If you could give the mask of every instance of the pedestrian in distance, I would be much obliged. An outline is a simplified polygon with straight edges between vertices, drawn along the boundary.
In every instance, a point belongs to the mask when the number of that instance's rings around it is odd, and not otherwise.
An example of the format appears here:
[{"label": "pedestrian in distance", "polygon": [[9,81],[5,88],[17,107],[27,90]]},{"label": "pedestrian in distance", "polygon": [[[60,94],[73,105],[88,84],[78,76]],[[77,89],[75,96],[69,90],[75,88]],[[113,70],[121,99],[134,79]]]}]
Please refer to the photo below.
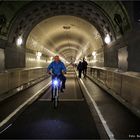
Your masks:
[{"label": "pedestrian in distance", "polygon": [[87,71],[87,65],[88,65],[87,61],[85,61],[84,57],[83,59],[82,65],[83,67],[83,73],[84,77],[86,77]]},{"label": "pedestrian in distance", "polygon": [[83,66],[81,61],[79,61],[79,63],[77,67],[78,73],[78,77],[81,78],[81,75],[83,70]]}]

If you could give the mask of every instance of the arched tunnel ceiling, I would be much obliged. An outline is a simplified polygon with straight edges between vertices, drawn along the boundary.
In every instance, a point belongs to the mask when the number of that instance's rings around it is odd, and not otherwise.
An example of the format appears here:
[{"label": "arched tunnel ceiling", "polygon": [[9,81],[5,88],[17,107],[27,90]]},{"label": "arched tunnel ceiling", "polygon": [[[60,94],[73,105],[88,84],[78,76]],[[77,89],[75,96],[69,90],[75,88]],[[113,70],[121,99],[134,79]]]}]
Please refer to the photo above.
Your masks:
[{"label": "arched tunnel ceiling", "polygon": [[102,38],[108,33],[112,38],[112,40],[115,36],[114,37],[114,32],[112,26],[112,24],[100,9],[93,3],[91,3],[83,1],[80,2],[76,1],[55,1],[49,2],[45,1],[47,2],[35,2],[26,6],[26,9],[24,9],[24,14],[22,11],[17,17],[16,24],[14,24],[11,28],[9,36],[9,41],[14,43],[16,38],[17,38],[17,35],[21,34],[24,36],[25,40],[32,29],[37,24],[41,21],[47,18],[60,15],[69,15],[79,17],[88,21],[95,26],[100,33]]},{"label": "arched tunnel ceiling", "polygon": [[[98,31],[103,40],[107,33],[111,36],[112,41],[116,39],[116,37],[119,33],[118,25],[114,22],[114,17],[115,13],[120,14],[123,20],[123,28],[127,30],[129,26],[129,23],[127,14],[121,2],[115,1],[94,1],[90,0],[92,1],[36,1],[38,2],[32,1],[28,1],[30,2],[24,1],[13,1],[15,2],[4,1],[0,2],[0,11],[1,15],[4,15],[6,20],[4,25],[3,23],[1,28],[0,35],[8,37],[8,42],[15,44],[16,40],[19,35],[22,35],[24,39],[24,46],[26,42],[26,40],[31,31],[37,24],[46,19],[56,16],[64,15],[68,15],[78,17],[83,19],[91,23]],[[60,51],[59,47],[61,48],[65,47],[67,43],[63,39],[65,36],[63,33],[59,32],[59,37],[56,32],[54,33],[52,32],[48,35],[51,37],[52,35],[53,40],[47,41],[46,42],[40,39],[41,42],[43,42],[43,45],[53,46],[54,47],[56,51]],[[83,39],[81,32],[79,32],[75,30],[75,35],[73,40],[73,35],[69,32],[70,40],[71,40],[69,44],[73,45],[75,47],[80,48],[80,44],[82,44],[82,46],[86,45],[87,41],[84,41],[87,39]],[[88,35],[85,36],[88,38]],[[42,49],[40,46],[40,50]],[[56,46],[57,43],[57,48]]]},{"label": "arched tunnel ceiling", "polygon": [[[53,55],[53,53],[58,54],[59,54],[66,59],[75,59],[79,56],[80,58],[79,54],[84,55],[84,56],[93,53],[91,52],[99,49],[102,48],[103,43],[101,37],[99,33],[94,26],[89,23],[86,21],[77,17],[71,16],[54,16],[56,17],[49,18],[41,22],[33,29],[29,35],[27,42],[27,48],[36,51],[40,51],[49,56]],[[47,50],[49,51],[47,53],[46,49]]]},{"label": "arched tunnel ceiling", "polygon": [[[2,29],[0,33],[1,37],[8,36],[9,33],[13,34],[13,32],[17,32],[14,34],[19,34],[23,30],[27,30],[31,28],[33,27],[28,27],[28,29],[27,28],[28,25],[31,24],[30,26],[37,24],[37,21],[42,19],[46,16],[57,15],[64,13],[75,15],[76,15],[77,12],[77,15],[82,16],[83,14],[83,18],[89,16],[87,19],[95,24],[97,23],[97,26],[103,28],[102,26],[104,25],[106,29],[111,26],[110,25],[111,25],[116,35],[119,33],[117,25],[114,21],[114,14],[119,14],[123,20],[123,27],[126,31],[130,28],[130,24],[128,16],[125,9],[123,5],[120,1],[83,1],[85,2],[79,1],[68,2],[64,1],[51,1],[53,2],[48,1],[44,2],[38,1],[39,2],[31,1],[1,1],[0,4],[0,16],[4,16],[6,20],[6,22],[2,27]],[[110,23],[109,27],[108,25],[106,25],[107,20],[103,17],[107,17],[107,18],[110,22]],[[19,22],[15,21],[19,19]],[[81,11],[80,9],[79,7],[81,7]],[[103,32],[102,30],[100,33]],[[14,25],[16,26],[11,26]],[[13,29],[12,31],[11,28]],[[17,28],[15,29],[12,28]]]}]

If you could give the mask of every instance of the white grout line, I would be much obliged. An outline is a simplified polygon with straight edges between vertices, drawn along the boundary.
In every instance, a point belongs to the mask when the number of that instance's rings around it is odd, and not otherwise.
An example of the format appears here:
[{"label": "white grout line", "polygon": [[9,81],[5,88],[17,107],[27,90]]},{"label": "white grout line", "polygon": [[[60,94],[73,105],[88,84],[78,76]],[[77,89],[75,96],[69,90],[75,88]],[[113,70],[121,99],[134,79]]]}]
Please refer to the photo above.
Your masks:
[{"label": "white grout line", "polygon": [[43,91],[41,90],[45,90],[47,87],[48,89],[48,87],[51,83],[50,81],[48,84],[41,89],[34,95],[31,97],[21,105],[16,109],[8,116],[1,122],[0,123],[0,127],[1,127],[5,124],[15,115],[27,104],[33,99],[41,92]]},{"label": "white grout line", "polygon": [[109,128],[109,127],[106,122],[101,113],[96,103],[93,98],[92,98],[85,85],[81,79],[80,80],[83,86],[86,91],[86,92],[88,95],[94,106],[96,111],[97,111],[99,117],[104,127],[106,132],[107,132],[107,134],[111,140],[115,140],[114,135]]}]

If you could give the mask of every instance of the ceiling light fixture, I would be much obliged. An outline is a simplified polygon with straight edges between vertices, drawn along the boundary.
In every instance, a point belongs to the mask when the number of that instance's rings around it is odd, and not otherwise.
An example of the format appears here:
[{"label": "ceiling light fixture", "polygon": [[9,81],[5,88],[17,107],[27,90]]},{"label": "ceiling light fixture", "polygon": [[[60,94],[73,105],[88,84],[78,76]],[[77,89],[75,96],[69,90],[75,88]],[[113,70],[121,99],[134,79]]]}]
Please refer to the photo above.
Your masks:
[{"label": "ceiling light fixture", "polygon": [[96,54],[95,50],[94,52],[93,50],[92,55],[95,56]]},{"label": "ceiling light fixture", "polygon": [[106,44],[109,44],[111,42],[111,38],[110,38],[109,34],[107,34],[104,40]]},{"label": "ceiling light fixture", "polygon": [[94,51],[92,53],[94,61],[96,58],[96,52]]},{"label": "ceiling light fixture", "polygon": [[40,60],[40,58],[42,55],[42,53],[40,52],[36,52],[37,61],[38,60]]},{"label": "ceiling light fixture", "polygon": [[19,46],[21,46],[23,42],[22,36],[19,36],[16,41],[16,45]]}]

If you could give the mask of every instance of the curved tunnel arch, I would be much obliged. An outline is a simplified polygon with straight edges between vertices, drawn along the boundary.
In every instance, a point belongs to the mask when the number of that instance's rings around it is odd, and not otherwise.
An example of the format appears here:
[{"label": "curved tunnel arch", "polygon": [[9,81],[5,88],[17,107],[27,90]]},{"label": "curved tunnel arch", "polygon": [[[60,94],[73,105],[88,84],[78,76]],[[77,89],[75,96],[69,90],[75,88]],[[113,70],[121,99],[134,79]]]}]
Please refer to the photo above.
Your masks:
[{"label": "curved tunnel arch", "polygon": [[25,40],[26,40],[28,35],[32,29],[34,27],[41,21],[47,18],[58,15],[66,15],[70,15],[74,16],[79,17],[88,21],[92,24],[94,25],[101,35],[102,39],[108,32],[112,37],[114,40],[115,36],[112,26],[112,25],[109,20],[105,17],[103,13],[99,10],[94,2],[92,2],[92,4],[88,2],[65,2],[67,1],[60,2],[62,1],[58,2],[54,1],[56,2],[36,2],[28,4],[27,4],[23,14],[22,10],[17,17],[14,19],[13,24],[11,27],[8,38],[10,42],[14,43],[16,41],[15,40],[19,34],[22,34]]},{"label": "curved tunnel arch", "polygon": [[[2,2],[4,6],[10,8],[11,6],[17,8],[12,10],[15,10],[11,12],[11,17],[13,18],[8,19],[7,31],[4,33],[8,34],[6,36],[6,40],[8,43],[9,48],[5,46],[6,50],[6,53],[9,53],[10,49],[15,49],[14,51],[17,52],[16,44],[15,43],[16,40],[19,35],[22,35],[24,40],[23,41],[22,48],[23,52],[20,51],[22,50],[18,50],[22,55],[20,61],[25,61],[26,57],[25,56],[25,49],[24,47],[29,34],[36,25],[43,20],[47,18],[47,19],[55,16],[64,15],[69,15],[77,17],[79,17],[89,22],[96,27],[102,38],[103,40],[107,33],[111,36],[111,40],[115,42],[111,43],[112,46],[118,39],[121,35],[119,33],[118,27],[116,30],[116,23],[114,23],[114,15],[116,12],[120,14],[123,18],[124,19],[125,14],[122,10],[120,5],[119,5],[117,1],[111,2],[111,7],[108,7],[108,3],[104,2],[92,1],[73,1],[47,1],[37,2],[31,1],[33,2],[28,2],[24,3],[23,1],[21,5],[19,5],[17,1],[11,4],[13,5],[7,5],[10,3],[6,2]],[[104,52],[105,56],[107,59],[105,59],[105,66],[108,66],[108,57],[109,58],[113,56],[107,54],[110,52]],[[17,67],[17,66],[21,67],[25,66],[25,63],[21,64],[22,63],[17,62],[14,67]],[[117,66],[117,57],[115,53],[112,55],[115,57],[115,61],[112,66]],[[6,61],[6,67],[12,67],[14,66],[9,65],[8,61]],[[3,7],[3,13],[6,15],[5,9]],[[7,56],[7,60],[12,57]],[[13,46],[13,48],[10,48],[10,46]],[[114,10],[116,9],[117,6],[118,10]],[[107,49],[106,46],[105,49]],[[20,7],[19,9],[18,6]],[[126,32],[128,31],[127,29]],[[103,46],[105,45],[104,43]]]},{"label": "curved tunnel arch", "polygon": [[[46,76],[46,66],[50,58],[43,54],[39,62],[33,50],[37,51],[37,49],[33,47],[32,53],[25,44],[33,30],[45,20],[47,21],[51,18],[62,15],[67,17],[72,16],[78,19],[79,18],[86,20],[94,25],[99,33],[99,37],[103,40],[105,35],[108,33],[114,39],[116,39],[110,46],[102,44],[98,45],[98,51],[92,42],[94,36],[89,33],[90,39],[88,37],[88,33],[84,35],[84,29],[74,30],[67,35],[63,32],[46,32],[49,38],[43,39],[38,42],[40,46],[38,51],[40,50],[45,52],[48,48],[48,53],[55,51],[67,61],[64,63],[71,62],[77,63],[81,58],[85,57],[88,63],[87,75],[91,80],[82,78],[82,82],[86,88],[85,90],[89,91],[88,95],[95,96],[97,104],[101,110],[101,114],[106,120],[103,119],[103,125],[107,123],[110,137],[118,137],[123,136],[123,133],[117,136],[119,126],[121,121],[127,126],[124,132],[128,138],[129,133],[133,131],[139,132],[139,124],[135,121],[136,117],[129,113],[127,109],[122,110],[123,107],[117,103],[119,107],[116,106],[116,102],[113,102],[117,99],[134,113],[138,116],[140,116],[140,98],[139,94],[140,88],[139,86],[140,82],[140,59],[139,55],[140,49],[139,45],[140,37],[140,26],[134,27],[132,31],[127,34],[122,35],[120,38],[116,38],[116,35],[114,31],[113,24],[102,10],[99,9],[93,0],[85,2],[84,0],[80,4],[76,2],[41,2],[29,3],[34,5],[26,5],[25,9],[25,13],[22,11],[16,16],[11,27],[8,40],[5,39],[3,44],[0,37],[0,46],[5,46],[1,49],[0,47],[0,53],[5,57],[0,57],[0,62],[7,63],[1,73],[1,88],[0,93],[3,98],[3,95],[9,96],[8,101],[6,98],[6,107],[7,105],[7,101],[14,102],[13,98],[19,99],[17,95],[13,95],[16,91],[20,93],[23,99],[23,94],[27,95],[28,91],[30,96],[33,91],[37,93],[32,93],[34,97],[42,94],[41,90],[45,91],[46,81],[49,81],[48,76]],[[72,67],[72,71],[69,69],[67,77],[69,86],[69,88],[65,90],[71,93],[76,92],[75,97],[79,99],[74,101],[79,101],[83,104],[84,99],[80,100],[78,93],[80,89],[74,89],[78,84],[71,81],[77,82],[75,72]],[[68,131],[75,127],[76,129],[81,127],[81,121],[78,127],[74,125],[74,127],[69,123],[73,121],[68,121],[63,119],[62,121],[65,125]],[[15,40],[19,35],[23,35],[24,42],[23,46],[15,46]],[[41,126],[42,130],[42,123],[46,125],[46,118],[41,116],[41,120],[37,118],[37,123],[33,121],[33,126]],[[124,118],[118,121],[118,125],[116,122],[111,124],[110,118],[110,114],[114,114],[116,117],[121,116]],[[104,89],[102,90],[95,87],[98,87],[91,82],[93,81]],[[0,132],[4,132],[7,137],[10,136],[6,134],[5,130],[10,134],[8,130],[5,129]],[[125,114],[128,115],[128,120],[124,122]],[[106,91],[110,93],[109,98],[106,98]],[[23,120],[22,122],[28,122],[33,118],[31,117],[27,121]],[[27,92],[23,90],[31,86],[31,89],[27,89]],[[83,128],[90,125],[82,124]],[[130,120],[132,120],[132,124],[127,125]],[[116,99],[114,100],[110,95],[113,95]],[[26,99],[25,103],[33,97],[29,97],[30,99]],[[27,59],[29,65],[25,65]],[[114,112],[106,112],[105,109],[110,111]],[[4,105],[4,115],[6,114]],[[112,118],[112,122],[114,121],[114,115]],[[26,132],[28,137],[30,132]],[[41,133],[38,135],[42,136],[44,134]],[[111,5],[107,3],[110,9]],[[90,118],[86,116],[85,120]],[[100,126],[99,121],[95,119]],[[12,67],[12,71],[8,69]],[[11,123],[12,119],[7,123]],[[88,56],[87,50],[90,54]],[[81,53],[83,57],[80,58]],[[24,137],[25,137],[25,133],[23,131]],[[84,137],[88,135],[85,133]],[[116,107],[118,112],[115,111]],[[114,16],[114,13],[110,15]],[[119,21],[118,23],[118,29],[119,27]],[[72,24],[67,26],[73,26]],[[94,117],[97,117],[96,113]],[[37,125],[40,123],[41,121],[41,125]],[[22,130],[25,128],[19,128]],[[133,5],[128,5],[133,7]],[[48,98],[48,93],[46,97]],[[18,126],[20,126],[20,121]],[[47,133],[48,138],[49,133]],[[134,11],[132,11],[131,15]],[[93,50],[92,44],[94,48]],[[79,131],[78,133],[83,131]],[[16,69],[21,68],[23,69]],[[133,124],[134,119],[134,126]]]},{"label": "curved tunnel arch", "polygon": [[[72,47],[76,48],[76,51],[78,48],[77,54],[78,56],[78,53],[81,53],[81,56],[84,54],[80,52],[83,52],[86,54],[87,50],[91,49],[89,50],[91,51],[87,53],[92,53],[92,51],[98,49],[102,47],[102,40],[100,36],[98,37],[101,39],[96,39],[95,37],[99,34],[95,27],[86,21],[82,19],[72,16],[54,16],[56,17],[52,17],[41,22],[33,29],[29,35],[29,39],[27,41],[27,46],[30,50],[31,49],[35,50],[35,48],[31,47],[32,45],[31,41],[32,39],[36,41],[39,40],[39,44],[41,44],[37,46],[42,46],[49,50],[53,52],[53,53],[57,51],[57,53],[61,52],[61,54],[63,54],[61,50],[62,48],[63,50],[66,46],[69,51],[69,54],[71,54],[71,57],[76,59],[75,52],[74,53]],[[66,31],[64,27],[69,27],[68,31],[67,29]],[[51,55],[49,54],[48,54],[49,56]]]}]

